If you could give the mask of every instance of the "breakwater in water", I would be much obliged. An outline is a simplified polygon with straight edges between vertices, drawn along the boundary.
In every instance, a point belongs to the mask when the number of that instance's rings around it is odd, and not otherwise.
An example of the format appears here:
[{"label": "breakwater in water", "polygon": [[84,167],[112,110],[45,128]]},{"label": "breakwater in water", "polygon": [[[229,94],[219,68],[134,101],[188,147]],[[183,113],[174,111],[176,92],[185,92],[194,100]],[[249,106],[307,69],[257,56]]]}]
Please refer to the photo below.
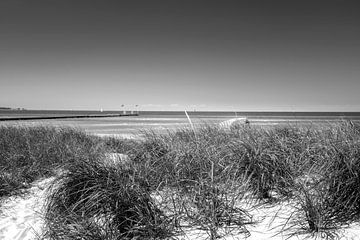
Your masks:
[{"label": "breakwater in water", "polygon": [[138,116],[138,113],[129,111],[128,112],[110,111],[105,112],[93,111],[51,111],[29,110],[31,111],[24,110],[20,111],[12,110],[2,110],[0,113],[0,121],[7,121],[30,120],[35,120],[58,119],[64,119],[87,118],[100,118],[113,117],[134,116]]},{"label": "breakwater in water", "polygon": [[131,116],[138,116],[138,114],[109,114],[107,115],[81,115],[63,116],[41,116],[23,117],[14,117],[0,118],[0,121],[5,121],[20,120],[24,120],[49,119],[59,119],[78,118],[95,118],[112,117]]}]

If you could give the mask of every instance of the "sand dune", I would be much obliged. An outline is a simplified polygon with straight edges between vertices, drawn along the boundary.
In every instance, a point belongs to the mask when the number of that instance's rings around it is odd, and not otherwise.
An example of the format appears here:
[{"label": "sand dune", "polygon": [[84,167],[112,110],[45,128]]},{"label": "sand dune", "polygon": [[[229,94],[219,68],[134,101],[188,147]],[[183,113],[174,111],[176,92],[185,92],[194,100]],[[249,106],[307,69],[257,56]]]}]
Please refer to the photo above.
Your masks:
[{"label": "sand dune", "polygon": [[[3,201],[0,216],[0,240],[30,240],[41,234],[44,223],[43,217],[44,213],[43,207],[46,195],[46,190],[54,178],[49,178],[35,182],[27,194],[21,197],[10,197]],[[262,240],[271,239],[276,240],[291,239],[322,239],[318,236],[302,235],[289,238],[285,233],[281,233],[281,227],[284,223],[292,211],[291,205],[278,204],[271,206],[263,206],[255,208],[251,208],[249,212],[258,223],[247,227],[251,235],[246,238],[248,240]],[[360,224],[356,223],[339,231],[339,235],[344,239],[348,239],[353,240],[360,239]],[[193,229],[186,229],[184,235],[178,237],[178,239],[187,239],[191,240],[208,238],[206,232]],[[121,154],[109,154],[109,160],[113,160],[117,159],[126,160],[125,156]],[[245,235],[241,234],[233,235],[230,234],[222,239],[245,239]]]},{"label": "sand dune", "polygon": [[243,125],[249,123],[247,118],[232,118],[232,119],[224,121],[219,124],[221,128],[227,129],[231,129],[233,127],[237,125]]}]

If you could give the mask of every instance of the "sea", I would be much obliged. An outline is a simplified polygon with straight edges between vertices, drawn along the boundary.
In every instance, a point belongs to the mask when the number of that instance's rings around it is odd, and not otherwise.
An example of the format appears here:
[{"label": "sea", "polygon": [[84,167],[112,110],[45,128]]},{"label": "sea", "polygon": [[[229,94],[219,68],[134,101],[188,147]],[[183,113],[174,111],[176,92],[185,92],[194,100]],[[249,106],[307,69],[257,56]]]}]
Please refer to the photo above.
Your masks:
[{"label": "sea", "polygon": [[155,132],[162,133],[182,128],[196,127],[205,124],[218,124],[236,118],[246,118],[250,123],[250,125],[260,125],[264,126],[286,124],[308,124],[334,122],[349,120],[360,123],[360,112],[211,112],[191,111],[187,112],[188,118],[184,111],[154,111],[126,112],[126,114],[135,113],[137,115],[112,117],[90,118],[73,118],[49,119],[7,120],[11,118],[22,117],[37,118],[53,116],[74,116],[119,114],[123,113],[123,111],[75,111],[53,110],[16,110],[2,109],[0,112],[0,125],[13,126],[32,126],[41,125],[61,127],[71,127],[80,129],[90,134],[94,134],[100,136],[110,136],[128,138],[136,138],[142,135],[143,131],[151,130]]}]

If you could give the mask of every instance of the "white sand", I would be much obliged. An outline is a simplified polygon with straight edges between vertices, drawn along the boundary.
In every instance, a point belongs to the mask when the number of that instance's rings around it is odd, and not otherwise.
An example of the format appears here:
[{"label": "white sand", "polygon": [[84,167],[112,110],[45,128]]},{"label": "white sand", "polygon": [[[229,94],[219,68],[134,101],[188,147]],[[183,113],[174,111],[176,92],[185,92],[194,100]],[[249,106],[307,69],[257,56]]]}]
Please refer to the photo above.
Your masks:
[{"label": "white sand", "polygon": [[[278,205],[268,206],[264,205],[256,208],[252,208],[249,212],[253,217],[253,220],[259,222],[251,225],[246,225],[246,229],[249,231],[250,235],[230,233],[222,238],[220,239],[233,240],[243,239],[250,240],[299,240],[313,240],[326,239],[326,236],[321,236],[320,234],[313,236],[309,234],[305,234],[293,236],[289,236],[290,232],[281,231],[288,218],[293,210],[292,206],[281,204],[276,204]],[[356,240],[360,239],[360,223],[357,223],[337,231],[338,237],[334,239],[349,240]],[[209,235],[205,231],[193,230],[185,230],[186,235],[178,237],[176,238],[180,240],[193,240],[197,239],[202,240],[209,239]]]},{"label": "white sand", "polygon": [[54,178],[49,178],[39,181],[35,182],[26,195],[14,197],[10,197],[2,202],[0,216],[0,240],[21,240],[34,239],[35,236],[40,233],[43,225],[43,208],[46,188],[53,179]]},{"label": "white sand", "polygon": [[101,137],[110,137],[122,139],[133,140],[141,140],[142,138],[143,137],[139,134],[123,133],[119,134],[115,134],[99,133],[94,133],[94,135]]},{"label": "white sand", "polygon": [[232,126],[237,125],[242,125],[246,124],[247,120],[247,118],[234,118],[227,120],[220,123],[219,126],[224,129],[230,129]]},{"label": "white sand", "polygon": [[[2,204],[0,216],[0,240],[21,240],[34,239],[38,233],[40,236],[44,221],[43,222],[44,211],[43,206],[45,198],[46,189],[54,178],[48,178],[34,183],[28,194],[23,197],[11,197],[5,200]],[[245,238],[245,235],[241,234],[234,235],[230,234],[222,239],[236,239],[259,240],[274,239],[272,240],[295,239],[322,239],[318,236],[317,238],[307,235],[296,236],[289,238],[285,233],[281,233],[281,227],[292,212],[292,207],[289,205],[280,204],[272,206],[263,206],[255,208],[251,208],[249,212],[258,223],[253,225],[248,225],[247,228],[251,234],[249,237]],[[347,228],[342,229],[338,232],[342,240],[348,239],[353,240],[360,239],[360,224],[356,223]],[[193,229],[186,229],[184,235],[177,237],[177,239],[186,240],[205,239],[209,238],[206,232]],[[124,155],[111,154],[110,159],[121,159],[125,157]]]}]

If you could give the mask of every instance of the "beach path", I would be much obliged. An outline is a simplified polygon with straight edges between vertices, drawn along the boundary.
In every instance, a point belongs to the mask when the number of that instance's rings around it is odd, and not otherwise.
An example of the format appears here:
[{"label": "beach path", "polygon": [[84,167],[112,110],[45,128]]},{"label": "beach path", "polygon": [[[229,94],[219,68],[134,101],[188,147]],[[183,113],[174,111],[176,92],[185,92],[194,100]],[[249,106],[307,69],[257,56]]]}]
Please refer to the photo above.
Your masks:
[{"label": "beach path", "polygon": [[45,198],[46,190],[53,178],[47,178],[34,182],[28,192],[22,196],[18,196],[10,197],[4,200],[1,205],[0,216],[0,240],[27,240],[34,239],[36,236],[41,234],[43,224],[43,215],[44,209],[43,209]]}]

